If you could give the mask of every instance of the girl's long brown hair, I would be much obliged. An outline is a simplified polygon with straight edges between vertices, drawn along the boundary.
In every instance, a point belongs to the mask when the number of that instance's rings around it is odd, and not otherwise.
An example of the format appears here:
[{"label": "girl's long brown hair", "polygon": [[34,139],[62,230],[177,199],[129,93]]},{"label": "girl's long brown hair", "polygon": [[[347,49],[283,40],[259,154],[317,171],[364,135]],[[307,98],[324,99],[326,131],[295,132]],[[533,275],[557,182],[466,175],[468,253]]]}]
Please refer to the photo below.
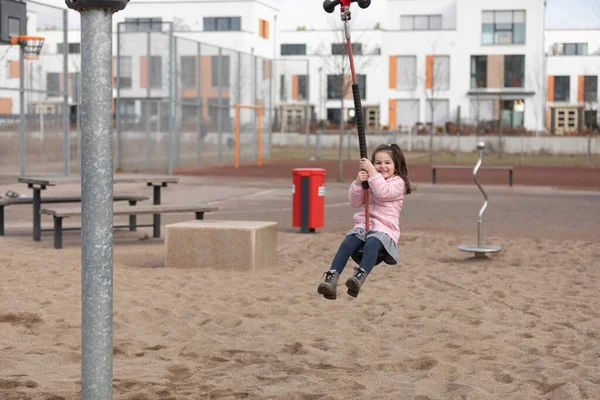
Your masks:
[{"label": "girl's long brown hair", "polygon": [[405,194],[409,194],[417,188],[411,184],[408,178],[408,173],[407,166],[404,154],[400,148],[397,144],[382,144],[376,148],[372,154],[371,162],[374,163],[375,161],[375,155],[380,152],[388,152],[394,162],[395,166],[395,174],[399,175],[403,179],[405,183]]}]

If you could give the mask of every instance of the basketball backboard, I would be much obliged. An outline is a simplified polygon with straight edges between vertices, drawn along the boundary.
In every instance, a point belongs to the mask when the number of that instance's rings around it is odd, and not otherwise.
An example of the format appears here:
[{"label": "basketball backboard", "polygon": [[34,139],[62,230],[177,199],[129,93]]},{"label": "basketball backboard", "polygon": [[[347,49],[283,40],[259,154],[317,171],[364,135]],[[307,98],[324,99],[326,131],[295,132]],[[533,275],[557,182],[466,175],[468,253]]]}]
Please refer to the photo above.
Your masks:
[{"label": "basketball backboard", "polygon": [[27,34],[27,28],[26,5],[25,1],[13,0],[0,0],[0,44],[11,44],[11,37],[13,37]]}]

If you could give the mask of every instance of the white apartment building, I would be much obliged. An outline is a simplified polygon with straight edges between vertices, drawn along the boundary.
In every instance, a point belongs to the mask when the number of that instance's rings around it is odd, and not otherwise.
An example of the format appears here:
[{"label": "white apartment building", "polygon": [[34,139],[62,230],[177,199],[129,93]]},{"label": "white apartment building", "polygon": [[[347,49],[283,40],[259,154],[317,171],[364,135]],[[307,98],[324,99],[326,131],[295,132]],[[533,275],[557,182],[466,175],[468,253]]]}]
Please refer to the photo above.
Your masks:
[{"label": "white apartment building", "polygon": [[546,126],[549,131],[555,134],[568,134],[574,132],[579,132],[586,126],[596,126],[598,121],[598,77],[600,73],[600,30],[547,30],[545,34],[546,42],[547,66],[548,83],[547,98],[548,107],[546,117]]},{"label": "white apartment building", "polygon": [[[544,30],[545,0],[506,0],[500,3],[495,0],[387,0],[386,20],[370,29],[351,29],[356,70],[367,129],[409,129],[420,123],[444,128],[448,122],[496,127],[500,120],[507,129],[523,128],[565,135],[597,122],[598,76],[600,72],[600,30]],[[178,82],[183,114],[196,112],[193,105],[186,111],[185,102],[194,103],[199,96],[209,108],[223,104],[260,104],[275,110],[279,129],[283,132],[302,130],[307,107],[312,121],[327,126],[339,126],[340,121],[353,122],[354,104],[350,87],[350,75],[339,11],[329,14],[330,24],[321,30],[278,26],[277,19],[280,11],[271,0],[172,0],[165,9],[164,2],[132,1],[125,10],[114,14],[114,54],[117,54],[117,29],[121,29],[121,112],[144,120],[144,98],[159,102],[168,97],[168,39],[146,39],[150,34],[167,33],[172,25],[176,37],[191,39],[188,45],[178,44],[176,66],[182,75]],[[26,63],[26,73],[33,89],[42,88],[48,93],[44,99],[32,95],[28,102],[43,102],[38,107],[60,108],[62,103],[62,31],[42,31],[46,39],[40,60]],[[80,31],[69,31],[69,102],[76,105],[80,63]],[[18,48],[14,46],[6,54],[7,77],[1,87],[18,87]],[[211,72],[208,83],[192,78],[198,41],[208,57],[200,67]],[[0,105],[5,113],[19,114],[18,91],[0,91]],[[353,3],[353,25],[360,20],[361,9]],[[215,84],[215,72],[226,75],[226,83]],[[29,30],[35,33],[35,16],[31,17]],[[248,78],[241,75],[251,70],[257,74]],[[314,12],[324,12],[319,4]],[[237,69],[229,64],[237,61]]]},{"label": "white apartment building", "polygon": [[[329,30],[306,30],[282,31],[280,35],[280,57],[276,62],[278,111],[282,121],[282,130],[286,131],[288,127],[297,126],[293,121],[303,121],[307,102],[308,102],[312,119],[326,121],[333,125],[340,125],[342,108],[344,112],[344,121],[353,121],[354,104],[351,87],[352,82],[344,34],[341,29]],[[365,115],[366,127],[376,128],[380,126],[380,107],[385,81],[381,75],[383,59],[381,55],[382,30],[352,30],[351,35],[355,67],[361,95],[361,102]],[[339,27],[343,28],[340,20]]]},{"label": "white apartment building", "polygon": [[388,59],[382,72],[389,77],[386,98],[382,103],[382,119],[392,128],[412,126],[417,123],[433,123],[437,128],[450,121],[457,122],[460,114],[461,122],[470,124],[502,120],[504,126],[515,128],[522,126],[539,132],[544,126],[545,95],[544,84],[544,0],[507,0],[500,2],[493,0],[389,0],[388,19],[383,43],[384,55]]}]

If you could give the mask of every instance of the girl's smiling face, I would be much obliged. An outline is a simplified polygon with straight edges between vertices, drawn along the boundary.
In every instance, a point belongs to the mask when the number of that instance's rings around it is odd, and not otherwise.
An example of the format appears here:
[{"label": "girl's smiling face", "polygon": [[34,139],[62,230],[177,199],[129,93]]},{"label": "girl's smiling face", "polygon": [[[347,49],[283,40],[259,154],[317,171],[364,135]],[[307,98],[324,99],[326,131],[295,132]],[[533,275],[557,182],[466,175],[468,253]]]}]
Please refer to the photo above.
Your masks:
[{"label": "girl's smiling face", "polygon": [[375,154],[375,159],[374,166],[377,172],[381,173],[381,174],[385,180],[391,177],[395,174],[395,165],[390,153],[386,151],[381,151]]}]

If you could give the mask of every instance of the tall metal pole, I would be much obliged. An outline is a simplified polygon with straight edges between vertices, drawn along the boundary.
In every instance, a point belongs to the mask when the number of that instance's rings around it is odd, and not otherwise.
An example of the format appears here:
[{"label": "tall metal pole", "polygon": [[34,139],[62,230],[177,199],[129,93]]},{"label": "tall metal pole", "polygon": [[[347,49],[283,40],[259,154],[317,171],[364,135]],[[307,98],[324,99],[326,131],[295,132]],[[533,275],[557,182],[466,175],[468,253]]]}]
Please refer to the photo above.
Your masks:
[{"label": "tall metal pole", "polygon": [[121,143],[121,115],[120,117],[121,109],[121,85],[120,81],[121,71],[121,28],[122,23],[121,22],[117,24],[117,33],[116,37],[117,41],[116,72],[116,83],[115,81],[116,89],[116,103],[115,107],[116,129],[116,144],[115,148],[116,152],[116,169],[119,170],[121,169],[121,151],[120,147]]},{"label": "tall metal pole", "polygon": [[70,135],[69,106],[69,99],[68,60],[69,51],[68,40],[68,10],[64,10],[63,13],[63,110],[63,121],[64,143],[64,175],[66,176],[70,175]]},{"label": "tall metal pole", "polygon": [[112,16],[114,12],[125,8],[128,0],[113,1],[101,0],[65,0],[68,7],[81,12],[82,115],[81,126],[82,168],[81,179],[82,209],[82,259],[81,396],[82,400],[111,400],[113,380],[113,210],[112,97]]},{"label": "tall metal pole", "polygon": [[169,89],[169,125],[168,148],[168,173],[170,176],[173,172],[173,138],[175,130],[175,108],[174,101],[175,103],[174,78],[174,27],[172,23],[170,23],[169,36],[169,76],[168,81]]},{"label": "tall metal pole", "polygon": [[173,84],[174,88],[174,116],[175,120],[174,129],[174,140],[173,147],[175,152],[174,157],[174,166],[180,165],[180,134],[179,125],[180,117],[179,112],[181,106],[180,101],[179,78],[178,47],[178,42],[177,38],[173,38],[173,48],[174,54],[173,58],[174,68],[174,80]]},{"label": "tall metal pole", "polygon": [[25,128],[25,99],[24,76],[25,72],[24,65],[24,52],[21,46],[20,51],[19,67],[20,71],[19,75],[20,79],[20,176],[24,176],[26,168],[26,151]]}]

